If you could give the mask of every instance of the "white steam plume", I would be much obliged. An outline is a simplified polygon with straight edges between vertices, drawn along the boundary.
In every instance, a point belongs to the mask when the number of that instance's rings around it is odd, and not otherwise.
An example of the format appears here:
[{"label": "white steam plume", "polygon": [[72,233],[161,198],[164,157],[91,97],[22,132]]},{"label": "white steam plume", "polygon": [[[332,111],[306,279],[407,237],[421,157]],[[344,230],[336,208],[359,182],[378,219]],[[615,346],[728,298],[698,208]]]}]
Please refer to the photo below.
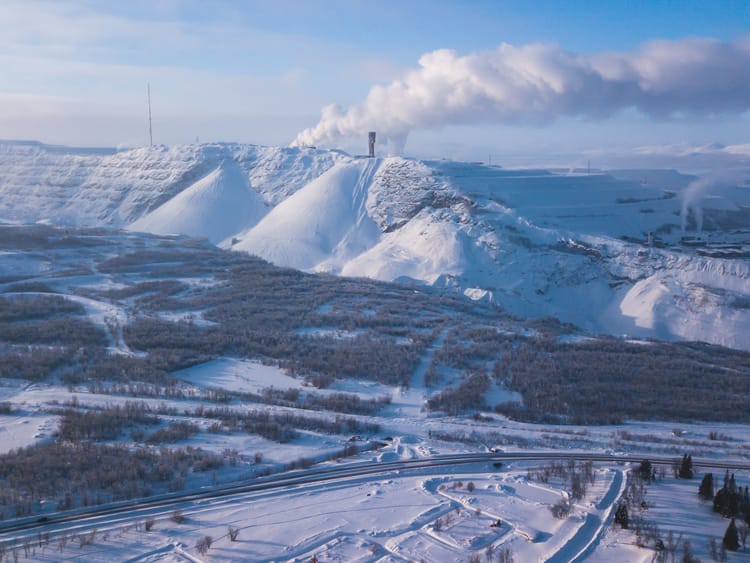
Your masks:
[{"label": "white steam plume", "polygon": [[687,229],[687,224],[689,211],[692,209],[697,231],[698,233],[702,232],[703,215],[702,206],[703,193],[717,180],[711,176],[704,176],[693,181],[686,187],[681,196],[682,201],[681,210],[681,224],[682,232],[685,233]]},{"label": "white steam plume", "polygon": [[689,213],[692,209],[696,232],[700,234],[703,228],[703,203],[709,189],[718,190],[743,183],[747,177],[747,170],[733,170],[715,171],[691,181],[681,194],[681,227],[684,234],[686,232]]},{"label": "white steam plume", "polygon": [[332,105],[324,108],[318,124],[299,133],[292,145],[307,146],[329,143],[342,136],[361,135],[372,129],[396,144],[403,144],[412,129],[491,121],[544,123],[560,116],[580,116],[596,119],[606,117],[623,108],[634,108],[650,116],[701,115],[741,112],[750,108],[750,36],[740,40],[727,42],[704,38],[647,42],[634,51],[622,53],[576,54],[553,45],[533,44],[517,47],[503,43],[494,50],[460,55],[451,50],[438,50],[423,55],[419,61],[420,67],[387,85],[373,87],[363,102],[345,109]]}]

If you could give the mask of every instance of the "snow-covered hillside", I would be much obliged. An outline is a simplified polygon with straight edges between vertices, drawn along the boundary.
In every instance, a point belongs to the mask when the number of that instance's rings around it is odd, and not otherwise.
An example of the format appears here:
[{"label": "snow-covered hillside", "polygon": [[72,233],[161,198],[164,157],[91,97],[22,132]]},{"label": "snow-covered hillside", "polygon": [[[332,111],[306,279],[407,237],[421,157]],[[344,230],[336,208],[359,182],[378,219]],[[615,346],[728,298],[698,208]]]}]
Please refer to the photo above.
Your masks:
[{"label": "snow-covered hillside", "polygon": [[743,183],[702,181],[671,171],[617,171],[591,174],[537,170],[509,170],[480,164],[388,158],[364,159],[333,151],[220,144],[143,148],[124,151],[78,150],[27,143],[1,143],[0,148],[0,220],[112,227],[205,237],[222,246],[259,255],[281,266],[388,280],[410,280],[454,288],[471,297],[488,299],[520,315],[552,315],[596,332],[706,341],[750,350],[750,187]]},{"label": "snow-covered hillside", "polygon": [[[227,221],[226,214],[249,213],[249,217],[237,228],[238,232],[266,213],[258,203],[257,193],[263,202],[274,205],[331,167],[341,156],[336,153],[306,149],[301,150],[225,144],[188,145],[175,147],[156,146],[122,151],[52,147],[31,142],[0,142],[0,220],[19,222],[47,221],[62,225],[123,227],[143,218],[143,227],[152,228],[159,219],[161,232],[168,230],[166,224],[178,228],[177,232],[199,236],[219,234],[232,223],[219,228],[211,224],[218,220]],[[183,194],[179,200],[169,202],[179,194]]]}]

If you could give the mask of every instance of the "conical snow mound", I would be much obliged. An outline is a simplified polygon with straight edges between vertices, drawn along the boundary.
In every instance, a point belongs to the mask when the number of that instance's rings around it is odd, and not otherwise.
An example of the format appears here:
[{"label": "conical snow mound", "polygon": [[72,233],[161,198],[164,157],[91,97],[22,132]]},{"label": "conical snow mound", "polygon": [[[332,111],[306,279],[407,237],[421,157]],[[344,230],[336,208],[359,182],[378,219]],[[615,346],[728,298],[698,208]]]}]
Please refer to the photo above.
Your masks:
[{"label": "conical snow mound", "polygon": [[380,230],[367,213],[366,208],[368,189],[378,165],[378,160],[369,159],[338,164],[279,204],[255,226],[237,235],[238,243],[231,247],[235,250],[243,250],[260,256],[276,264],[300,269],[337,272],[349,260],[373,246],[380,236]]},{"label": "conical snow mound", "polygon": [[276,264],[311,271],[427,284],[455,289],[474,299],[487,299],[520,316],[552,316],[594,332],[665,339],[699,340],[750,351],[750,192],[745,181],[709,177],[697,178],[666,170],[575,171],[519,170],[450,161],[421,161],[397,157],[365,159],[334,151],[218,143],[172,147],[147,147],[125,151],[73,149],[22,142],[0,142],[0,222],[122,227],[162,234],[182,234],[206,238],[225,247],[258,255]]},{"label": "conical snow mound", "polygon": [[233,161],[226,159],[210,173],[156,209],[132,223],[128,228],[135,231],[144,231],[159,234],[182,234],[197,237],[204,237],[215,243],[255,224],[266,214],[267,209],[259,194],[252,190],[245,176]]}]

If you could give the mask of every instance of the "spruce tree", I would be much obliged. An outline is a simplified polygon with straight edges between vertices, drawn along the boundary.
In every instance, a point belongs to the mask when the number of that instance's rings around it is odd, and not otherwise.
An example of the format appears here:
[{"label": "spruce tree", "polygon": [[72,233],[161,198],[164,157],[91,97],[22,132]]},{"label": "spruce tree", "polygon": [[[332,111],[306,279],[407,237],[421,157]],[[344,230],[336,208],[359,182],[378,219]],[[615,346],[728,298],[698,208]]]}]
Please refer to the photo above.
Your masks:
[{"label": "spruce tree", "polygon": [[639,472],[640,476],[643,481],[647,482],[651,482],[652,478],[652,463],[648,460],[644,460],[640,462]]},{"label": "spruce tree", "polygon": [[728,503],[727,499],[728,493],[727,488],[723,487],[717,491],[713,500],[713,511],[718,513],[724,515]]},{"label": "spruce tree", "polygon": [[712,473],[706,473],[703,478],[699,487],[699,496],[705,500],[709,500],[713,499],[714,495],[713,477]]},{"label": "spruce tree", "polygon": [[616,510],[615,515],[615,523],[619,524],[624,529],[628,529],[629,525],[629,516],[626,502],[621,502]]},{"label": "spruce tree", "polygon": [[734,518],[732,518],[723,538],[723,545],[727,550],[732,551],[737,551],[739,547],[739,537]]},{"label": "spruce tree", "polygon": [[678,476],[683,479],[692,479],[693,475],[692,458],[689,454],[685,454],[680,465]]},{"label": "spruce tree", "polygon": [[713,510],[725,517],[735,517],[738,513],[740,505],[740,496],[737,492],[732,493],[726,488],[722,487],[715,495],[713,505]]}]

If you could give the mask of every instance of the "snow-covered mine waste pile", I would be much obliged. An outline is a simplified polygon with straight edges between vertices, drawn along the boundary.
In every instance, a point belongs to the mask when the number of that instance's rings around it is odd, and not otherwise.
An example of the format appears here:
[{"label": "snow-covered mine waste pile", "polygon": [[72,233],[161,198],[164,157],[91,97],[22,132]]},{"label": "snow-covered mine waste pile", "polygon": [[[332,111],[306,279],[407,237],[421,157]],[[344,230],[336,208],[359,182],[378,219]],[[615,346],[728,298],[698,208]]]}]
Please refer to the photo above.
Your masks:
[{"label": "snow-covered mine waste pile", "polygon": [[748,233],[750,222],[750,188],[743,183],[706,182],[672,171],[620,171],[583,173],[537,170],[511,170],[475,164],[390,158],[362,159],[333,151],[223,144],[144,148],[121,151],[87,151],[24,143],[0,144],[0,218],[7,221],[126,228],[137,231],[205,237],[223,247],[258,255],[276,264],[310,271],[448,286],[472,298],[492,301],[521,316],[553,316],[597,333],[666,339],[698,340],[744,349],[750,348],[750,283],[748,279]]},{"label": "snow-covered mine waste pile", "polygon": [[[359,159],[336,151],[220,144],[115,151],[70,149],[27,143],[2,143],[0,158],[0,561],[507,561],[649,561],[691,554],[708,561],[731,522],[696,494],[702,478],[711,471],[717,494],[730,462],[735,491],[750,485],[750,364],[748,262],[748,187],[742,183],[706,182],[674,172],[509,170],[477,164],[390,158]],[[679,478],[686,452],[695,462],[693,478]],[[614,517],[622,505],[630,510],[627,530]],[[653,472],[642,478],[641,460],[654,459]],[[749,561],[750,552],[741,547],[729,560]],[[742,533],[744,501],[738,496],[737,525]]]}]

